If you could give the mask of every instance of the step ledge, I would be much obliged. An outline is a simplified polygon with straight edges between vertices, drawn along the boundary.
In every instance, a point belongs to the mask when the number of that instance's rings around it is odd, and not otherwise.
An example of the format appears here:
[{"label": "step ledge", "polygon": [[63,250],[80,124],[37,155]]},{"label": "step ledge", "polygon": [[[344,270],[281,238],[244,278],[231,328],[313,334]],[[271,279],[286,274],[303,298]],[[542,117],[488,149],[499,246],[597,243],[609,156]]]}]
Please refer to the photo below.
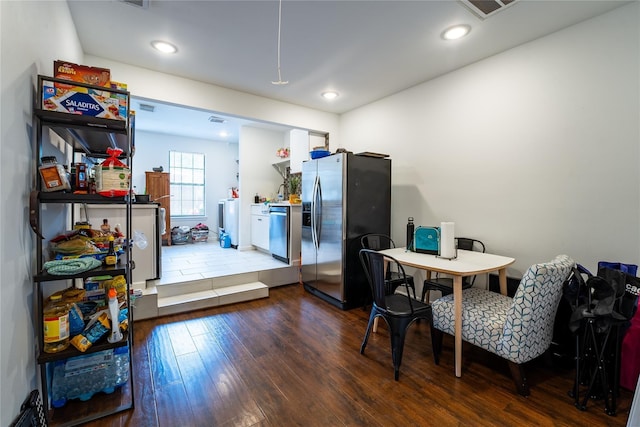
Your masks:
[{"label": "step ledge", "polygon": [[[230,295],[251,292],[261,290],[266,290],[267,294],[263,296],[268,296],[268,286],[261,282],[254,282],[250,283],[229,286],[217,288],[210,290],[201,291],[178,295],[158,298],[158,309],[181,304],[186,304],[209,299],[210,300],[215,300]],[[218,305],[217,303],[212,305]]]}]

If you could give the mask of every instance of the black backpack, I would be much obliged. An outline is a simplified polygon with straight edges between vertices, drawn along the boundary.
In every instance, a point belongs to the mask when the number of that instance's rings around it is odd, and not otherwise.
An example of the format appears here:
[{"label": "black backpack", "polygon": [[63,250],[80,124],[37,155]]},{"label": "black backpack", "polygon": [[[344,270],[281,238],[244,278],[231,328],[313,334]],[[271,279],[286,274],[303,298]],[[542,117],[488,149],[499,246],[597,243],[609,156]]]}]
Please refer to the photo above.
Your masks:
[{"label": "black backpack", "polygon": [[588,289],[586,285],[586,280],[592,276],[590,272],[580,264],[576,264],[573,268],[569,276],[563,284],[563,296],[559,303],[554,323],[554,331],[550,350],[557,362],[568,367],[573,367],[575,355],[575,343],[574,332],[570,328],[571,319],[576,307],[586,304],[588,300]]}]

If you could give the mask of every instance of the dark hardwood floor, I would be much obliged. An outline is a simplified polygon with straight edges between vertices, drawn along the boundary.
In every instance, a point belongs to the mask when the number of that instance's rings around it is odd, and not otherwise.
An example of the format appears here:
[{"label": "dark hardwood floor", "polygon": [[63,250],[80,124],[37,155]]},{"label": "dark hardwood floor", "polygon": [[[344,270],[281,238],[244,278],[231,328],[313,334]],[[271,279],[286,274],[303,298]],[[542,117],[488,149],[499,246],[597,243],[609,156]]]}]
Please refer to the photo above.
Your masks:
[{"label": "dark hardwood floor", "polygon": [[[633,393],[621,389],[616,416],[606,416],[603,401],[590,401],[585,412],[577,410],[567,393],[572,385],[573,370],[552,368],[537,360],[527,366],[532,394],[527,398],[516,395],[506,362],[468,344],[464,346],[462,379],[454,377],[452,337],[446,336],[440,366],[434,364],[431,351],[429,325],[425,322],[414,324],[408,333],[399,382],[394,381],[388,333],[384,325],[370,339],[365,355],[358,354],[369,314],[361,309],[342,311],[307,293],[298,284],[271,289],[267,299],[136,322],[134,334],[134,365],[135,409],[93,421],[85,426],[181,426],[448,426],[452,425],[513,426],[531,425],[576,426],[625,426]],[[92,405],[99,405],[101,400],[126,395],[130,387],[126,386],[110,395],[94,395]]]}]

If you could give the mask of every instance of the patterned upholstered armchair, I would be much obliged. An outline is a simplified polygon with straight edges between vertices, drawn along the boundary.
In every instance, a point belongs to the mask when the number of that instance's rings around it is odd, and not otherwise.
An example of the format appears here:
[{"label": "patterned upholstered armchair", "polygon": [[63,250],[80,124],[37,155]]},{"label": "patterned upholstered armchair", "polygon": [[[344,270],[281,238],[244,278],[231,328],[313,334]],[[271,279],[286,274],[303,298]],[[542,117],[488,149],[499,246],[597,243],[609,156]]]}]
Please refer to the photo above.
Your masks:
[{"label": "patterned upholstered armchair", "polygon": [[[526,271],[513,298],[483,289],[473,288],[463,290],[462,305],[462,339],[506,359],[519,394],[525,396],[529,395],[529,389],[522,365],[544,353],[551,343],[554,320],[563,289],[563,283],[568,277],[575,262],[566,255],[559,255],[553,261],[533,265]],[[454,308],[453,295],[447,295],[432,302],[433,321],[431,333],[435,364],[438,364],[442,345],[442,332],[454,335]]]}]

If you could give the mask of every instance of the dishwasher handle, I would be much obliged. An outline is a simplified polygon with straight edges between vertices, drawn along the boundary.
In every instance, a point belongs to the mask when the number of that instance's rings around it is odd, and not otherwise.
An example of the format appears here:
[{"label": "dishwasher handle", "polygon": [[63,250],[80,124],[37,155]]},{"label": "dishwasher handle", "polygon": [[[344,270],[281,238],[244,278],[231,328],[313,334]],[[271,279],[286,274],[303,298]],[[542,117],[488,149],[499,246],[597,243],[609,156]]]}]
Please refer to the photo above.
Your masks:
[{"label": "dishwasher handle", "polygon": [[286,216],[287,214],[287,208],[285,207],[271,207],[269,211],[269,214],[274,215],[279,215]]}]

